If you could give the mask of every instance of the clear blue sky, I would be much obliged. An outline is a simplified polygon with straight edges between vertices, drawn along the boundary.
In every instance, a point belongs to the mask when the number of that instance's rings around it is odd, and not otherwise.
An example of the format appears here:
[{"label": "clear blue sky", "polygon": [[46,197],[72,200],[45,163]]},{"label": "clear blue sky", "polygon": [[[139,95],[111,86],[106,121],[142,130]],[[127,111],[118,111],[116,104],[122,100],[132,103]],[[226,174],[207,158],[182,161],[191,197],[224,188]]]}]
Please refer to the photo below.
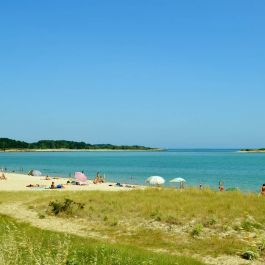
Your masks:
[{"label": "clear blue sky", "polygon": [[129,0],[111,1],[90,0],[82,1],[54,0],[36,1],[19,0],[15,1],[0,1],[0,105],[1,121],[0,136],[32,141],[43,139],[58,139],[81,140],[93,143],[136,144],[164,147],[253,147],[265,146],[265,4],[263,0],[250,1],[242,0],[224,1]]}]

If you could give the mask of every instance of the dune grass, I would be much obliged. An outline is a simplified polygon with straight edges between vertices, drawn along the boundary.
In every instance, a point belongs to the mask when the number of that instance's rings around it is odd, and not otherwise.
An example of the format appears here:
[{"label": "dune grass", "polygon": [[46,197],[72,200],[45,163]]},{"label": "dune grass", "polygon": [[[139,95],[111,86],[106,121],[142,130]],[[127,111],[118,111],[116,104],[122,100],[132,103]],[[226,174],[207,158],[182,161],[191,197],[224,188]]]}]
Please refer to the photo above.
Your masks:
[{"label": "dune grass", "polygon": [[18,223],[14,220],[5,216],[0,216],[0,264],[11,265],[33,265],[37,264],[54,265],[108,265],[112,264],[115,265],[145,265],[157,264],[160,265],[168,264],[199,265],[203,264],[191,258],[177,257],[164,254],[153,253],[130,247],[98,243],[94,240],[81,238],[76,236],[72,236],[65,234],[52,232],[35,228],[23,223]]},{"label": "dune grass", "polygon": [[[216,192],[209,190],[199,190],[193,189],[182,191],[174,189],[164,189],[154,189],[114,192],[101,192],[97,191],[81,192],[64,191],[60,192],[36,192],[0,193],[0,200],[4,203],[16,201],[22,203],[31,211],[37,212],[40,218],[47,218],[51,216],[61,219],[72,224],[83,224],[85,233],[96,233],[102,236],[103,241],[110,239],[114,242],[129,246],[138,246],[143,249],[165,252],[175,254],[194,255],[203,257],[208,256],[230,255],[237,256],[246,251],[253,251],[263,260],[265,255],[264,247],[265,237],[265,198],[261,197],[256,194],[245,194],[238,192]],[[54,215],[51,209],[50,202],[64,203],[66,198],[85,205],[83,209],[74,208],[68,212],[64,212]]]}]

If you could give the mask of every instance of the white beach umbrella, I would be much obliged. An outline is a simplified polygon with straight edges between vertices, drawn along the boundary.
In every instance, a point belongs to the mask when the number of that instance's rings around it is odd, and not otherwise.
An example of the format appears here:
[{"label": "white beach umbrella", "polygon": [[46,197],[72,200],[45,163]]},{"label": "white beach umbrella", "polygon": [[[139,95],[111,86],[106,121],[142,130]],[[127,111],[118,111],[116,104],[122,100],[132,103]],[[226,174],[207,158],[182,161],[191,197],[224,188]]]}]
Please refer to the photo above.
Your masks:
[{"label": "white beach umbrella", "polygon": [[186,182],[186,180],[182,178],[178,177],[180,178],[175,178],[169,181],[172,182],[178,183],[185,182]]},{"label": "white beach umbrella", "polygon": [[163,177],[157,176],[150,176],[150,177],[146,179],[146,182],[150,184],[151,185],[160,185],[165,183],[165,179]]},{"label": "white beach umbrella", "polygon": [[178,177],[180,178],[175,178],[171,180],[170,181],[170,182],[179,183],[180,185],[180,189],[184,188],[184,183],[187,181],[185,179]]},{"label": "white beach umbrella", "polygon": [[31,170],[28,174],[28,175],[33,176],[40,176],[43,174],[38,170]]}]

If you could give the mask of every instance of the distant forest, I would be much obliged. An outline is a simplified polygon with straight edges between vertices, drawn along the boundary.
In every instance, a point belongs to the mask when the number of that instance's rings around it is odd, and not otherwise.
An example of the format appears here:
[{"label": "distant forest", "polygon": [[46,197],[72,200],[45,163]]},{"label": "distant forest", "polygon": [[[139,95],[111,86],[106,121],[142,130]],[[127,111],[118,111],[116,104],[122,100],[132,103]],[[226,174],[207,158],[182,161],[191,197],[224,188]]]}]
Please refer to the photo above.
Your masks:
[{"label": "distant forest", "polygon": [[261,151],[265,151],[265,148],[261,148],[257,149],[241,149],[240,151],[250,152],[254,151],[258,151],[256,152]]},{"label": "distant forest", "polygon": [[126,145],[122,145],[100,144],[89,144],[84,142],[80,142],[61,140],[41,140],[37,142],[33,143],[29,143],[22,141],[13,140],[8,138],[0,138],[0,150],[5,151],[5,150],[14,149],[33,149],[31,150],[38,149],[66,149],[89,150],[103,149],[110,150],[152,150],[153,148],[135,145],[131,146]]}]

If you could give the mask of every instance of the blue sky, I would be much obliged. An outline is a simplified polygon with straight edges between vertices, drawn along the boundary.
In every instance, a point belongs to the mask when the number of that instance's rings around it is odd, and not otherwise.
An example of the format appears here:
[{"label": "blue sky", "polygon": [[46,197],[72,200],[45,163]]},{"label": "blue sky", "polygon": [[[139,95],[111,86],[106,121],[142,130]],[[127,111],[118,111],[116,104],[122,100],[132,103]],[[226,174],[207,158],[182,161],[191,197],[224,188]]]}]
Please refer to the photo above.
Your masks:
[{"label": "blue sky", "polygon": [[258,147],[265,146],[265,105],[265,4],[264,0],[205,1],[146,0],[122,1],[73,1],[63,0],[25,1],[0,1],[0,90],[1,136],[31,141],[42,139],[58,139],[81,140],[93,143],[136,144],[164,147]]}]

